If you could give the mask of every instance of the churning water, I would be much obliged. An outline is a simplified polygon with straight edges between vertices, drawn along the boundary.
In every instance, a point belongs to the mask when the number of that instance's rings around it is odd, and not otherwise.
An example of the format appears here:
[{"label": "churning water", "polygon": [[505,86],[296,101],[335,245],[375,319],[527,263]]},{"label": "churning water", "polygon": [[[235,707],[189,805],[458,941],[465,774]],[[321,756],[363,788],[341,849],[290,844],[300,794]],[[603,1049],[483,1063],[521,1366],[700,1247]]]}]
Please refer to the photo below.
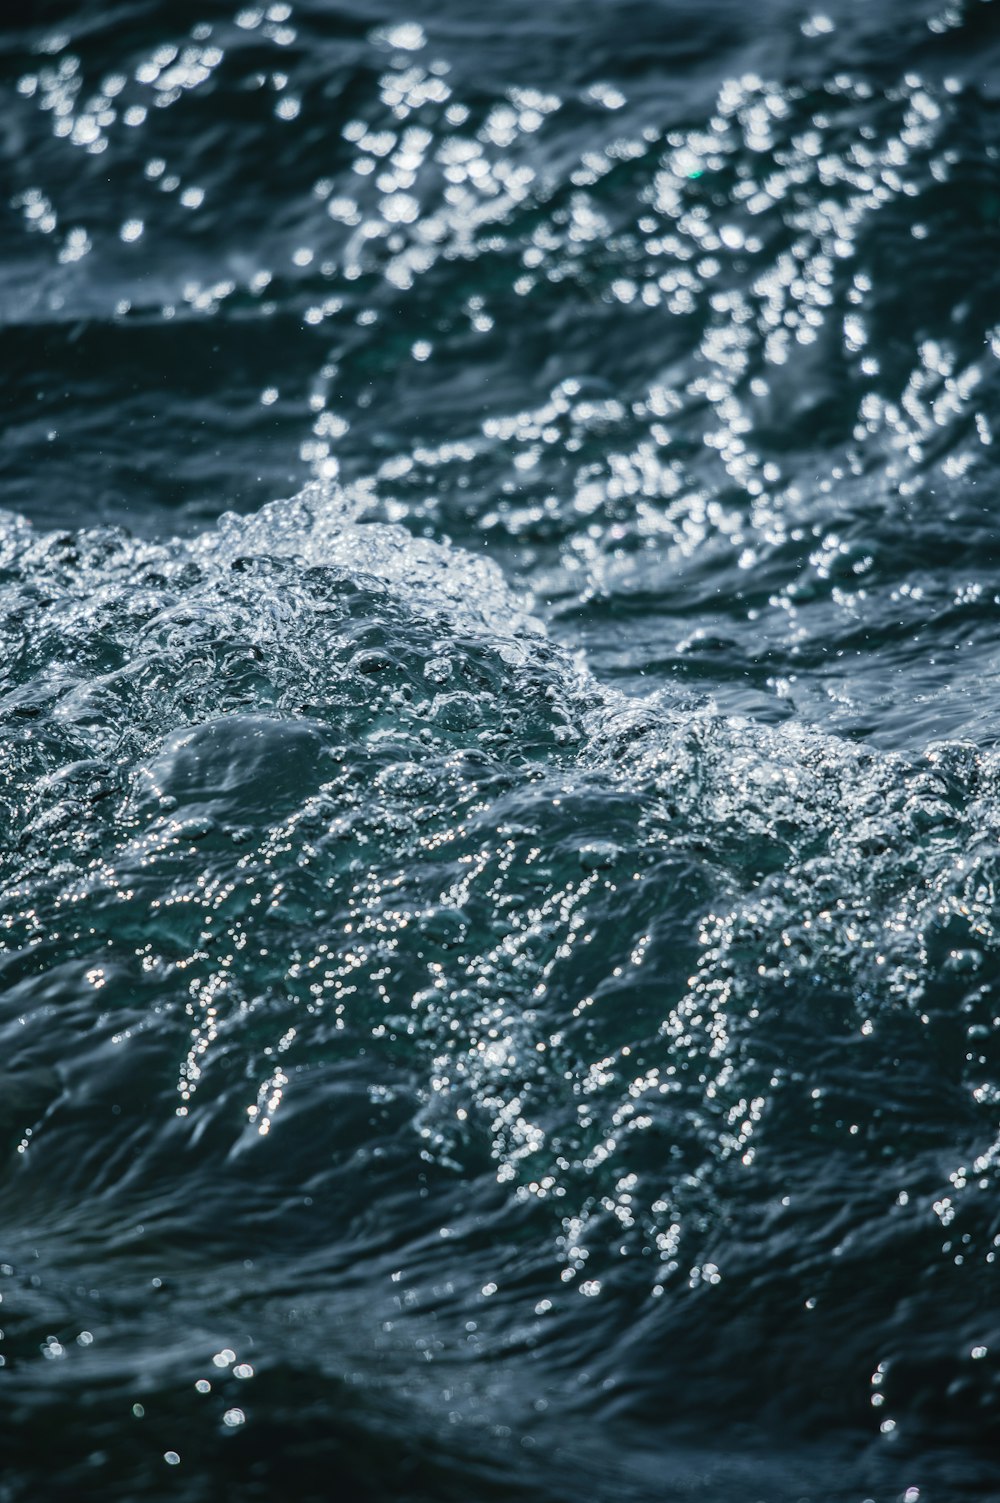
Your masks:
[{"label": "churning water", "polygon": [[1000,25],[987,0],[761,0],[516,0],[492,9],[457,0],[301,0],[231,9],[205,0],[40,1],[0,22],[3,416],[0,462],[0,1499],[417,1503],[943,1503],[1000,1497],[1000,529]]}]

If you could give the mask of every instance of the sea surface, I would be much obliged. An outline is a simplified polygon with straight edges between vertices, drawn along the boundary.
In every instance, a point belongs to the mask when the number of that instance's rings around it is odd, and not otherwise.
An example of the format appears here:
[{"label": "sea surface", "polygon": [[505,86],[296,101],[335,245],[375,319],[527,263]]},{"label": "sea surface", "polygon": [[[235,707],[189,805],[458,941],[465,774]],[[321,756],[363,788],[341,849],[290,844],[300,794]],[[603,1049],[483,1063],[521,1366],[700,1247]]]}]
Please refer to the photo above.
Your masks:
[{"label": "sea surface", "polygon": [[224,7],[209,0],[30,0],[0,17],[0,1503],[996,1503],[1000,1481],[1000,4],[967,0],[298,0]]}]

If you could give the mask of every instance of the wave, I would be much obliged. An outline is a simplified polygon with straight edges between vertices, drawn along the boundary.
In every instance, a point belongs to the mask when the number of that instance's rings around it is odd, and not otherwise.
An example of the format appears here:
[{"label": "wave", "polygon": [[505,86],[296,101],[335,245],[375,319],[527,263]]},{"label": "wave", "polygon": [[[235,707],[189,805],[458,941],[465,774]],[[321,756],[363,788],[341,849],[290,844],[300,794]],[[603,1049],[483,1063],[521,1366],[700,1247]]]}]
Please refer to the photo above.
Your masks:
[{"label": "wave", "polygon": [[[281,1429],[310,1370],[382,1409],[389,1370],[430,1428],[446,1409],[460,1436],[485,1423],[501,1455],[509,1437],[652,1423],[681,1456],[704,1440],[722,1404],[733,1429],[732,1466],[769,1436],[805,1450],[842,1445],[867,1477],[957,1443],[983,1459],[994,1380],[988,1349],[998,1149],[995,1039],[997,757],[956,742],[912,761],[795,726],[767,728],[661,694],[639,702],[603,685],[545,634],[495,568],[453,547],[352,518],[349,498],[319,489],[193,539],[149,544],[112,530],[42,535],[17,520],[4,521],[0,627],[4,646],[3,1044],[9,1256],[3,1287],[6,1366],[43,1415],[63,1401],[53,1370],[109,1405],[148,1391],[184,1439],[189,1409],[222,1425],[229,1407]],[[83,1452],[60,1463],[68,1480],[86,1476]],[[398,1486],[379,1467],[372,1497]]]}]

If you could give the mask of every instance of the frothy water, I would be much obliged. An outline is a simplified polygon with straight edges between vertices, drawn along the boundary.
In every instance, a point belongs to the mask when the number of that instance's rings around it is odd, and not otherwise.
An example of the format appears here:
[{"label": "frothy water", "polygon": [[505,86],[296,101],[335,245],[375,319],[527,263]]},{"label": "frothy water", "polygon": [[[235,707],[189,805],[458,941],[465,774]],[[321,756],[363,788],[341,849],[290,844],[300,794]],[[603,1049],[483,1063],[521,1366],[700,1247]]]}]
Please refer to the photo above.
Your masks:
[{"label": "frothy water", "polygon": [[2,1503],[38,1496],[449,1499],[953,1500],[994,1495],[998,1400],[997,1248],[1000,767],[993,706],[1000,592],[991,517],[997,396],[995,35],[989,5],[807,14],[772,4],[755,30],[737,10],[641,9],[383,16],[277,3],[220,19],[93,7],[4,35],[3,151],[16,168],[0,312],[11,365],[1,538],[0,1023]]}]

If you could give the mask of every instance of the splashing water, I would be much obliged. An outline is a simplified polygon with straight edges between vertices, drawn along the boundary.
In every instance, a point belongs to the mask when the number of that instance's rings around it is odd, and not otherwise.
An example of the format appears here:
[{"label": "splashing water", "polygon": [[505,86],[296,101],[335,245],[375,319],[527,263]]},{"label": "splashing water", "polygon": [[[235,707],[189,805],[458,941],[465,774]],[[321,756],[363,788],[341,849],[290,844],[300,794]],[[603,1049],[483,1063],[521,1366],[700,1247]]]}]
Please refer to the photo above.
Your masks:
[{"label": "splashing water", "polygon": [[627,36],[603,10],[568,24],[563,14],[367,16],[276,3],[219,19],[116,20],[98,7],[5,33],[2,115],[14,171],[0,313],[10,364],[0,541],[2,1247],[0,1377],[9,1410],[0,1500],[37,1497],[41,1480],[76,1497],[327,1497],[388,1498],[962,1499],[996,1490],[998,1054],[1000,764],[993,707],[999,589],[990,513],[997,392],[994,40],[987,6],[902,9],[890,67],[882,20],[766,8],[767,57],[742,19],[648,6]]}]

